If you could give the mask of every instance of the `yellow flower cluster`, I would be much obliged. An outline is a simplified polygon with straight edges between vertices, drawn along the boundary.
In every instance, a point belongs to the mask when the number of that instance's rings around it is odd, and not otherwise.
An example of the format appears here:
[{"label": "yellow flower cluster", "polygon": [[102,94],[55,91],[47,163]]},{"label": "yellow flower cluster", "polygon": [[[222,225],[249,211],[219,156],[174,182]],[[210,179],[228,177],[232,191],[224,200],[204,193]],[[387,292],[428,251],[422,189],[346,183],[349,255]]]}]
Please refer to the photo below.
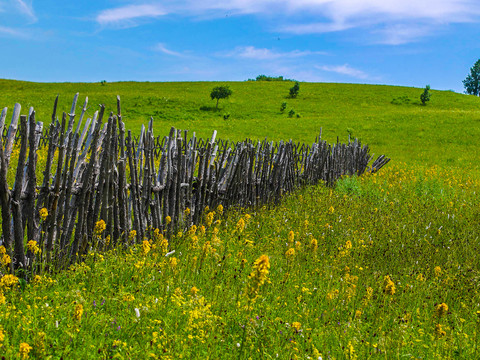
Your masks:
[{"label": "yellow flower cluster", "polygon": [[285,253],[286,258],[289,260],[293,259],[295,255],[295,249],[293,248],[289,248]]},{"label": "yellow flower cluster", "polygon": [[269,257],[266,255],[261,255],[254,263],[252,272],[249,276],[249,286],[247,294],[248,298],[253,301],[257,298],[259,289],[265,282],[267,278],[269,271],[270,266]]},{"label": "yellow flower cluster", "polygon": [[75,307],[74,312],[74,316],[73,314],[75,320],[81,321],[82,316],[84,311],[83,305],[81,304],[77,304]]},{"label": "yellow flower cluster", "polygon": [[384,277],[384,292],[389,295],[394,295],[396,291],[396,288],[394,283],[390,277],[389,275],[388,275]]},{"label": "yellow flower cluster", "polygon": [[242,218],[240,218],[236,225],[236,231],[237,229],[238,233],[242,233],[244,231],[245,227],[246,223],[245,225],[245,220]]},{"label": "yellow flower cluster", "polygon": [[103,233],[104,232],[106,228],[106,224],[104,220],[100,220],[95,223],[94,233],[95,235],[99,235]]},{"label": "yellow flower cluster", "polygon": [[165,223],[166,225],[170,224],[172,220],[170,216],[166,216],[165,219]]},{"label": "yellow flower cluster", "polygon": [[443,329],[441,324],[437,324],[435,328],[435,335],[440,338],[446,335],[446,333]]},{"label": "yellow flower cluster", "polygon": [[21,343],[19,347],[19,355],[21,358],[22,359],[27,359],[29,358],[29,354],[32,349],[32,347],[27,343]]},{"label": "yellow flower cluster", "polygon": [[448,309],[449,309],[447,304],[446,303],[443,303],[436,305],[435,310],[436,315],[440,318],[444,316],[444,315],[448,313]]},{"label": "yellow flower cluster", "polygon": [[292,323],[292,327],[296,332],[300,331],[301,327],[301,323],[299,322],[294,322]]},{"label": "yellow flower cluster", "polygon": [[129,233],[128,239],[131,241],[133,241],[135,238],[137,234],[136,230],[131,230]]},{"label": "yellow flower cluster", "polygon": [[221,204],[219,205],[218,206],[216,210],[220,215],[223,215],[223,211],[224,209],[222,205]]},{"label": "yellow flower cluster", "polygon": [[6,249],[4,246],[0,246],[0,264],[4,265],[2,266],[7,266],[11,263],[11,259],[9,255],[6,253]]},{"label": "yellow flower cluster", "polygon": [[0,287],[7,288],[14,287],[12,286],[18,285],[18,281],[19,281],[17,277],[11,274],[6,274],[8,275],[4,275],[0,280]]},{"label": "yellow flower cluster", "polygon": [[145,256],[150,252],[151,248],[150,242],[148,240],[144,240],[142,243],[142,254]]},{"label": "yellow flower cluster", "polygon": [[45,221],[48,216],[48,211],[45,207],[39,210],[39,215],[43,222],[44,221]]},{"label": "yellow flower cluster", "polygon": [[29,251],[36,255],[37,254],[41,253],[41,249],[38,246],[36,241],[32,240],[31,240],[27,242],[27,247]]},{"label": "yellow flower cluster", "polygon": [[293,231],[290,231],[288,234],[288,241],[289,243],[293,243],[295,235]]},{"label": "yellow flower cluster", "polygon": [[205,218],[205,221],[206,225],[210,227],[213,221],[215,214],[215,212],[211,212],[207,213],[207,214]]}]

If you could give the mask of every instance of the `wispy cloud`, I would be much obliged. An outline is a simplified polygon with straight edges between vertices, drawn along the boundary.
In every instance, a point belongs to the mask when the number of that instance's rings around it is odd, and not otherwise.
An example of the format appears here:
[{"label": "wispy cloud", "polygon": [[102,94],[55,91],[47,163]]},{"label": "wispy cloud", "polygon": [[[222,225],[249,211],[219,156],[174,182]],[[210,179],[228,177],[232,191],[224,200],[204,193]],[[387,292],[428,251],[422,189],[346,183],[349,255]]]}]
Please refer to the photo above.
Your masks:
[{"label": "wispy cloud", "polygon": [[432,34],[432,28],[428,26],[424,25],[406,24],[395,24],[390,26],[386,26],[385,28],[374,31],[379,37],[377,41],[379,43],[387,44],[392,45],[400,45],[417,41],[428,36]]},{"label": "wispy cloud", "polygon": [[338,74],[345,75],[360,79],[369,79],[370,77],[369,75],[362,71],[358,69],[356,69],[346,64],[343,65],[336,65],[330,66],[332,65],[315,66],[320,70],[329,72],[333,72]]},{"label": "wispy cloud", "polygon": [[295,58],[314,55],[325,55],[326,53],[322,52],[308,51],[304,51],[296,50],[288,52],[280,52],[273,50],[265,48],[257,48],[253,46],[239,46],[232,51],[224,53],[220,53],[216,55],[228,57],[235,57],[247,59],[262,60],[271,60],[285,58]]},{"label": "wispy cloud", "polygon": [[163,43],[157,43],[152,49],[155,51],[163,53],[171,56],[178,57],[184,57],[184,54],[168,49]]},{"label": "wispy cloud", "polygon": [[26,31],[8,27],[0,26],[0,36],[14,37],[17,38],[26,39],[30,37],[30,36]]},{"label": "wispy cloud", "polygon": [[[148,2],[143,3],[131,0],[131,4],[122,7],[104,10],[95,18],[100,25],[136,26],[140,18],[151,18],[169,14],[174,14],[187,17],[225,17],[225,15],[238,16],[248,14],[254,14],[272,20],[271,27],[278,31],[296,34],[308,34],[344,31],[350,29],[361,28],[374,37],[381,36],[379,42],[394,45],[401,44],[418,39],[442,25],[454,23],[471,22],[480,22],[480,2],[476,0],[315,0],[233,0],[229,1],[211,0],[181,0],[175,1],[143,0]],[[413,22],[422,27],[422,31],[408,31],[407,26]],[[401,33],[395,37],[394,29],[399,29]],[[387,25],[393,31],[388,31]],[[297,19],[292,23],[291,18]],[[15,0],[21,2],[27,0]]]},{"label": "wispy cloud", "polygon": [[18,10],[23,14],[29,18],[32,22],[36,22],[37,18],[33,9],[32,1],[28,1],[18,0],[14,0],[14,4],[15,3]]},{"label": "wispy cloud", "polygon": [[104,10],[97,15],[96,20],[99,24],[105,26],[110,25],[124,27],[136,26],[139,19],[146,18],[155,18],[166,14],[165,10],[160,5],[154,4],[142,4],[138,5],[131,5],[110,9]]}]

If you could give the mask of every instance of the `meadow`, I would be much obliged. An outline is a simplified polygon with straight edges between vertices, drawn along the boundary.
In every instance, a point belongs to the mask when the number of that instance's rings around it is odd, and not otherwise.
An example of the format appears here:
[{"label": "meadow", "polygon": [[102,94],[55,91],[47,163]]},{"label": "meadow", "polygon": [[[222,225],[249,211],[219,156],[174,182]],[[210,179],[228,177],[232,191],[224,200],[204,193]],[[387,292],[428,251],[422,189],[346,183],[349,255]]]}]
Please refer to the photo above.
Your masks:
[{"label": "meadow", "polygon": [[[207,136],[216,128],[220,137],[232,139],[255,138],[290,139],[312,143],[321,125],[328,141],[345,140],[350,133],[370,145],[373,153],[384,153],[393,160],[378,173],[338,180],[334,189],[321,186],[307,187],[285,197],[279,205],[253,209],[240,209],[224,212],[222,208],[206,209],[203,221],[169,238],[152,228],[151,236],[132,248],[116,248],[102,254],[92,250],[84,263],[77,264],[58,274],[39,273],[29,284],[9,274],[0,279],[0,353],[7,359],[175,359],[179,358],[218,359],[479,359],[480,303],[479,204],[480,181],[477,162],[478,98],[447,92],[434,91],[429,105],[420,106],[421,89],[343,84],[301,84],[298,99],[284,99],[292,83],[229,83],[234,93],[230,99],[220,101],[220,111],[213,111],[214,103],[208,96],[213,83],[40,84],[3,81],[8,90],[0,93],[0,105],[12,107],[14,101],[26,106],[35,105],[39,119],[49,119],[53,97],[60,92],[60,109],[67,109],[75,91],[89,96],[91,106],[105,100],[108,109],[114,110],[115,94],[121,94],[127,128],[138,129],[141,122],[154,115],[156,132],[163,136],[172,125]],[[290,118],[279,110],[284,100],[302,116]],[[104,231],[99,221],[96,236]]]}]

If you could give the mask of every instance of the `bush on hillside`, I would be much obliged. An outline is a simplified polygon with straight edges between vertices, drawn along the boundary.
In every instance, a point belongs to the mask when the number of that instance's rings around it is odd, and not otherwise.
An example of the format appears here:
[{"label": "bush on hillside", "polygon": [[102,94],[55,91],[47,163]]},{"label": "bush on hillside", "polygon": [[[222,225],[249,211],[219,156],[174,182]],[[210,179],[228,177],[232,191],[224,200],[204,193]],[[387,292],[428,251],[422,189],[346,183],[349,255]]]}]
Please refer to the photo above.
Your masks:
[{"label": "bush on hillside", "polygon": [[426,105],[426,102],[430,101],[431,93],[430,95],[429,89],[430,91],[430,86],[428,85],[427,84],[423,92],[420,96],[421,101],[424,106]]},{"label": "bush on hillside", "polygon": [[293,87],[289,89],[289,97],[292,98],[296,98],[299,92],[300,87],[299,86],[299,82],[297,81]]}]

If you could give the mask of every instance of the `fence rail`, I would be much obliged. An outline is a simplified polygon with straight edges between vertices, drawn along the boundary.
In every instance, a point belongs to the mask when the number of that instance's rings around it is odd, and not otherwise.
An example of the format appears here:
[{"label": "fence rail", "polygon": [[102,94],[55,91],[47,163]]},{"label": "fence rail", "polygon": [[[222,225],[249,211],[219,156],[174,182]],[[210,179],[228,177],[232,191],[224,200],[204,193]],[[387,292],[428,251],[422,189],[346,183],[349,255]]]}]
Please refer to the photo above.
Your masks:
[{"label": "fence rail", "polygon": [[[210,139],[200,139],[183,131],[172,128],[166,137],[154,137],[152,119],[136,140],[126,129],[122,119],[120,98],[117,96],[117,112],[106,117],[103,104],[93,117],[84,120],[87,99],[75,125],[78,93],[74,99],[70,113],[62,113],[61,122],[57,118],[57,97],[48,129],[44,131],[42,122],[36,121],[34,108],[30,108],[29,115],[20,115],[20,104],[15,105],[10,126],[6,126],[7,107],[0,114],[0,169],[0,202],[2,214],[2,242],[11,258],[10,271],[22,269],[27,277],[39,269],[62,268],[79,260],[92,248],[104,250],[121,243],[127,246],[143,240],[153,228],[168,234],[200,222],[205,207],[213,209],[221,204],[225,209],[235,206],[248,207],[279,201],[282,196],[304,185],[322,183],[331,186],[342,175],[361,175],[366,171],[376,172],[391,160],[382,155],[369,166],[373,159],[366,145],[362,146],[357,139],[345,143],[328,144],[321,137],[321,131],[312,145],[289,142],[252,141],[234,142],[218,140],[215,131]],[[14,184],[11,190],[7,180],[7,172],[15,142],[20,144]],[[47,156],[41,185],[37,180],[37,150],[42,146],[46,146]],[[99,220],[105,221],[105,230],[99,236],[95,231],[95,226]],[[24,239],[35,241],[41,252],[36,252]],[[51,171],[55,161],[56,172]]]}]

